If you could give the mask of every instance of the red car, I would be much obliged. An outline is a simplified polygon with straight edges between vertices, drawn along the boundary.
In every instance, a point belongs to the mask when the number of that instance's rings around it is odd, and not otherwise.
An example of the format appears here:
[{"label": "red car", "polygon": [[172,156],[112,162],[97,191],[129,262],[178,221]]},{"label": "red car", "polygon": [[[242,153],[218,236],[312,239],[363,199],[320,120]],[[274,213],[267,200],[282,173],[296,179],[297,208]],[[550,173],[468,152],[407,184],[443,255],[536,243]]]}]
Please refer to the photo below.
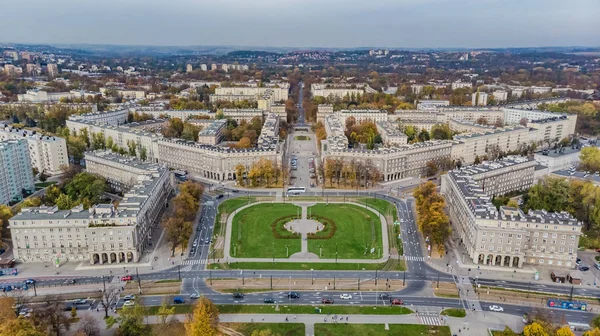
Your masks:
[{"label": "red car", "polygon": [[393,299],[391,302],[392,305],[403,305],[403,301],[399,299]]},{"label": "red car", "polygon": [[334,300],[329,298],[323,298],[322,301],[323,304],[333,304],[334,302]]},{"label": "red car", "polygon": [[127,275],[123,277],[122,276],[121,281],[130,281],[132,280],[132,276],[131,275]]}]

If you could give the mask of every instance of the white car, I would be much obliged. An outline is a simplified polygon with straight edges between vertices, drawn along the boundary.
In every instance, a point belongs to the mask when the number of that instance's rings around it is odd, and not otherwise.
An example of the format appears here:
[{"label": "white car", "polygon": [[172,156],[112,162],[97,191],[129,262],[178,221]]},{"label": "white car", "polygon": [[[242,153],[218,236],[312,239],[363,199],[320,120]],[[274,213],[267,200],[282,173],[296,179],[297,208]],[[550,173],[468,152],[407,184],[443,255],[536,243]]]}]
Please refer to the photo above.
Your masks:
[{"label": "white car", "polygon": [[499,306],[495,305],[491,305],[490,307],[489,305],[489,309],[492,311],[501,312],[503,312],[503,308]]},{"label": "white car", "polygon": [[340,299],[352,299],[352,295],[344,293],[345,294],[341,294],[340,296]]},{"label": "white car", "polygon": [[125,296],[122,298],[126,301],[133,300],[135,299],[135,295],[131,294]]},{"label": "white car", "polygon": [[123,305],[124,307],[127,306],[127,307],[132,306],[134,305],[134,301],[132,300],[127,300],[129,301],[125,301]]},{"label": "white car", "polygon": [[190,295],[190,299],[198,299],[200,297],[198,293],[193,293]]}]

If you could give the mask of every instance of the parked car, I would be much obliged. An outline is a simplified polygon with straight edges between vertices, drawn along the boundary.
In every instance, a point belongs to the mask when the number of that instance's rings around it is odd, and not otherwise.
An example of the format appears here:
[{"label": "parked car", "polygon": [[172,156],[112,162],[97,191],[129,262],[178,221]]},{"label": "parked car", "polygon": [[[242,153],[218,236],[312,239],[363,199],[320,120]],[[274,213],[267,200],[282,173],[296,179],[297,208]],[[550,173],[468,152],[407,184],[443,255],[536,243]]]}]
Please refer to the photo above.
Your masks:
[{"label": "parked car", "polygon": [[334,300],[330,298],[323,298],[322,301],[323,304],[333,304],[334,302]]},{"label": "parked car", "polygon": [[267,297],[265,298],[264,298],[263,302],[266,303],[275,303],[275,299],[271,297]]},{"label": "parked car", "polygon": [[128,300],[133,300],[135,299],[135,295],[131,294],[127,295],[122,298],[127,301]]},{"label": "parked car", "polygon": [[183,298],[181,297],[175,297],[173,300],[174,303],[177,304],[183,304],[185,302]]},{"label": "parked car", "polygon": [[392,305],[403,305],[403,301],[399,299],[392,299],[391,302]]},{"label": "parked car", "polygon": [[503,308],[499,306],[495,305],[491,305],[490,307],[489,305],[489,309],[492,311],[501,312],[503,312]]},{"label": "parked car", "polygon": [[28,279],[24,281],[26,284],[34,284],[36,281],[33,279]]},{"label": "parked car", "polygon": [[576,264],[579,265],[581,264],[582,260],[578,257],[576,260]]},{"label": "parked car", "polygon": [[294,299],[298,299],[300,298],[300,294],[296,292],[289,292],[287,296],[289,298]]},{"label": "parked car", "polygon": [[87,304],[87,299],[75,299],[74,301],[73,299],[73,304],[78,305],[82,305]]},{"label": "parked car", "polygon": [[222,194],[221,194],[219,195],[215,198],[220,199],[224,197]]},{"label": "parked car", "polygon": [[390,295],[386,293],[382,293],[381,295],[380,293],[380,299],[383,300],[390,300],[391,298],[391,296]]},{"label": "parked car", "polygon": [[127,300],[129,301],[125,301],[123,305],[125,307],[133,306],[135,304],[133,300]]},{"label": "parked car", "polygon": [[581,265],[583,266],[579,266],[579,270],[583,272],[585,272],[589,270],[590,268],[587,266]]},{"label": "parked car", "polygon": [[233,298],[238,299],[242,299],[244,298],[244,294],[237,292],[236,292],[232,294]]},{"label": "parked car", "polygon": [[121,281],[130,281],[132,280],[132,276],[130,275],[125,275],[127,276],[123,276],[121,279]]},{"label": "parked car", "polygon": [[344,293],[340,295],[340,299],[352,299],[352,295],[345,293]]},{"label": "parked car", "polygon": [[63,284],[66,285],[71,284],[75,284],[75,280],[73,279],[68,279],[64,281]]}]

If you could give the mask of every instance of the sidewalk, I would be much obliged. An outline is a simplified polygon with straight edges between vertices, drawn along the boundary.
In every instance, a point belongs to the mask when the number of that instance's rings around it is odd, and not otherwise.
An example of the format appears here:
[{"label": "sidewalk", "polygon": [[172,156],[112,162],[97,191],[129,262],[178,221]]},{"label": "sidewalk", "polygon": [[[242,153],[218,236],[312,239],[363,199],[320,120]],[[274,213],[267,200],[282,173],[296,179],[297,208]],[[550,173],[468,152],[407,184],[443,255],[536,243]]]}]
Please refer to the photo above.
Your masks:
[{"label": "sidewalk", "polygon": [[[339,315],[336,322],[332,321],[333,315],[329,316],[324,314],[302,314],[298,315],[272,314],[223,314],[219,315],[220,322],[231,323],[285,323],[287,318],[290,323],[304,323],[306,328],[305,332],[307,336],[314,336],[314,325],[323,323],[366,324],[381,324],[383,329],[385,324],[413,324],[446,325],[450,328],[452,334],[458,334],[468,336],[480,336],[486,334],[485,330],[491,328],[503,330],[506,325],[516,332],[522,332],[523,326],[520,317],[501,313],[480,312],[476,313],[470,313],[464,318],[458,318],[448,317],[443,320],[436,317],[423,317],[416,314],[402,315]],[[105,312],[87,311],[79,313],[80,318],[85,314],[89,314],[98,320],[100,328],[100,335],[105,336],[114,335],[116,327],[107,330],[103,319]],[[159,324],[159,317],[154,315],[146,318],[148,324]],[[186,320],[187,314],[178,314],[171,317],[181,323]],[[72,327],[68,334],[73,335],[80,326],[76,323]],[[339,321],[342,316],[344,321]]]}]

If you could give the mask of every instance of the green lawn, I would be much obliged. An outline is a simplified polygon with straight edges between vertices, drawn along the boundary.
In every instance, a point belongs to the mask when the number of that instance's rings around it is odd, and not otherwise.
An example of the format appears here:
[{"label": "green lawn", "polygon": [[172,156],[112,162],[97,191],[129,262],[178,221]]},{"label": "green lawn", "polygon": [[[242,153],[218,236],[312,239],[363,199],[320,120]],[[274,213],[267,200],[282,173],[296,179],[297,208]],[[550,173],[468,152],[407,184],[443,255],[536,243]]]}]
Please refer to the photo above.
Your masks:
[{"label": "green lawn", "polygon": [[409,308],[398,306],[348,306],[326,305],[318,305],[314,306],[306,305],[291,305],[279,304],[279,310],[275,311],[275,305],[240,305],[233,304],[229,305],[217,305],[220,313],[225,314],[319,314],[315,308],[321,308],[320,314],[352,314],[373,315],[394,315],[411,314],[412,312]]},{"label": "green lawn", "polygon": [[271,330],[272,335],[289,336],[305,336],[305,325],[302,323],[220,323],[221,326],[228,327],[233,329],[245,335],[251,335],[255,331]]},{"label": "green lawn", "polygon": [[286,245],[289,246],[289,256],[301,250],[301,242],[299,237],[295,239],[276,239],[273,234],[271,228],[272,222],[281,217],[296,214],[299,207],[292,204],[271,203],[264,203],[252,206],[241,211],[235,215],[232,224],[232,237],[231,241],[230,252],[233,257],[246,258],[267,258],[271,257],[280,258],[286,258]]},{"label": "green lawn", "polygon": [[309,140],[311,139],[307,136],[302,135],[300,136],[295,136],[294,139],[297,140],[302,141]]},{"label": "green lawn", "polygon": [[[364,270],[381,270],[387,263],[309,263],[281,263],[247,262],[236,262],[229,264],[228,268],[235,269],[251,269],[266,270],[270,269],[289,270]],[[211,264],[210,269],[226,269],[226,267],[220,264]],[[405,268],[401,267],[399,268],[394,268],[394,270],[402,270]]]},{"label": "green lawn", "polygon": [[44,188],[58,183],[55,181],[45,181],[47,182],[43,182],[35,183],[35,187],[38,188]]},{"label": "green lawn", "polygon": [[[217,211],[217,214],[215,222],[215,226],[213,231],[215,235],[223,235],[224,237],[224,232],[223,228],[225,227],[221,222],[221,214],[229,214],[239,208],[255,201],[255,197],[241,197],[237,198],[229,199],[219,204]],[[223,218],[224,224],[227,218]]]},{"label": "green lawn", "polygon": [[450,308],[451,309],[446,309],[441,312],[441,315],[445,315],[453,317],[460,317],[458,318],[466,317],[466,312],[464,309],[460,309]]},{"label": "green lawn", "polygon": [[395,205],[385,200],[376,198],[360,198],[358,203],[365,204],[368,206],[373,208],[381,213],[385,216],[391,216],[394,221],[398,221],[398,217]]},{"label": "green lawn", "polygon": [[[308,250],[316,255],[320,255],[320,246],[322,246],[322,251],[321,258],[325,258],[336,259],[336,243],[337,245],[337,257],[340,259],[377,259],[381,257],[380,251],[382,244],[380,218],[373,212],[352,204],[331,204],[316,204],[310,208],[310,213],[328,218],[336,222],[337,230],[332,238],[328,239],[309,239],[308,244]],[[370,248],[375,248],[375,253],[370,253]]]},{"label": "green lawn", "polygon": [[389,330],[385,330],[385,326],[381,324],[328,324],[320,323],[315,325],[315,335],[324,336],[346,336],[350,335],[373,336],[378,336],[382,335],[391,336],[403,336],[426,335],[447,336],[451,336],[450,328],[446,326],[433,326],[421,325],[399,324],[389,324]]}]

